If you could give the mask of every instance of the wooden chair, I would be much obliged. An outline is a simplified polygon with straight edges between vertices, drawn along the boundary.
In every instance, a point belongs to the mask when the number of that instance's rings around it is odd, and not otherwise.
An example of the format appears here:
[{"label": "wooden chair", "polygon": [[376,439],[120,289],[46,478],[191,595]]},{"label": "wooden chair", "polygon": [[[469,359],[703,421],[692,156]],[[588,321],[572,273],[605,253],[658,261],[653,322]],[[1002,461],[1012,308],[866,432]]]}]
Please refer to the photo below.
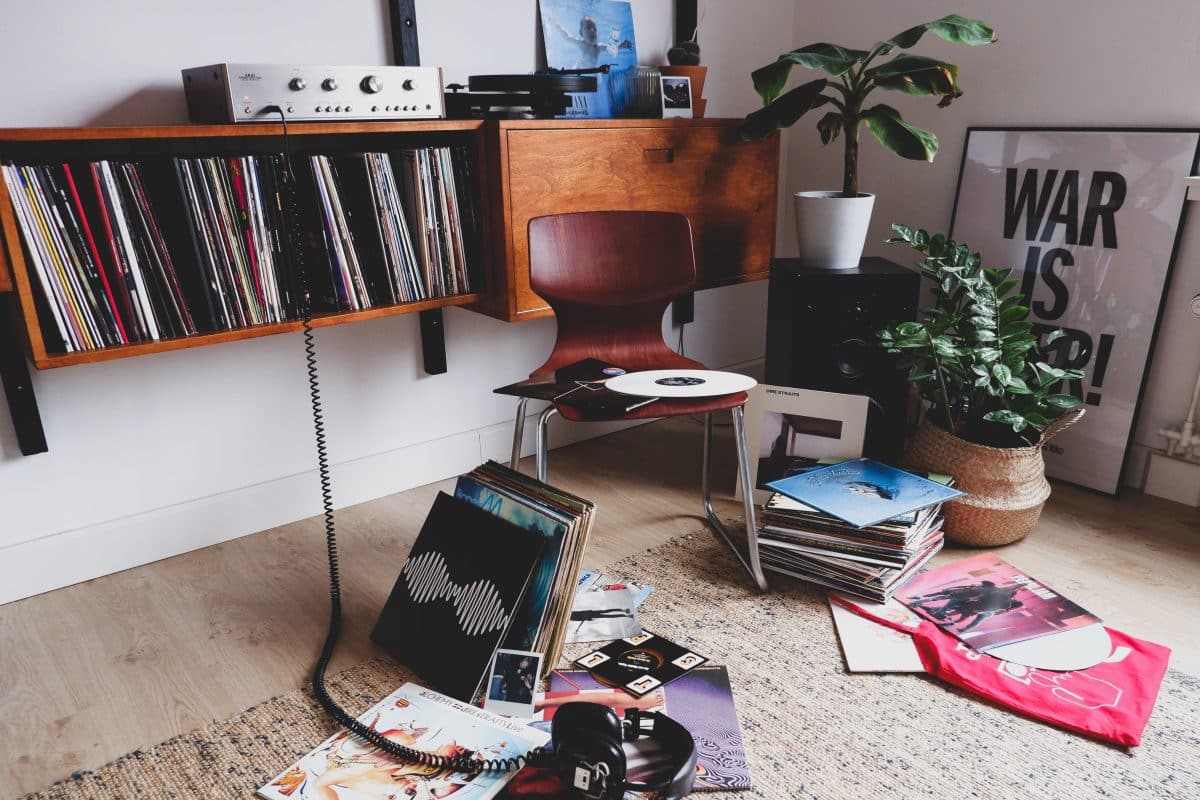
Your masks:
[{"label": "wooden chair", "polygon": [[[683,214],[637,211],[601,211],[537,217],[529,222],[530,286],[549,303],[557,318],[557,339],[551,355],[530,377],[550,377],[559,368],[592,357],[631,371],[684,368],[705,369],[704,365],[671,350],[662,337],[662,318],[669,302],[693,290],[697,279],[690,223]],[[716,397],[692,399],[664,399],[623,414],[601,416],[584,414],[577,408],[562,404],[551,405],[539,417],[536,441],[536,472],[539,480],[547,481],[547,424],[555,414],[572,421],[625,420],[704,414],[702,494],[707,521],[728,545],[762,590],[768,589],[759,558],[753,492],[743,491],[748,552],[743,556],[712,507],[710,469],[714,412],[729,410],[732,414],[742,486],[750,486],[749,459],[744,420],[745,392]],[[515,470],[520,456],[527,398],[522,398],[518,404],[511,462]]]}]

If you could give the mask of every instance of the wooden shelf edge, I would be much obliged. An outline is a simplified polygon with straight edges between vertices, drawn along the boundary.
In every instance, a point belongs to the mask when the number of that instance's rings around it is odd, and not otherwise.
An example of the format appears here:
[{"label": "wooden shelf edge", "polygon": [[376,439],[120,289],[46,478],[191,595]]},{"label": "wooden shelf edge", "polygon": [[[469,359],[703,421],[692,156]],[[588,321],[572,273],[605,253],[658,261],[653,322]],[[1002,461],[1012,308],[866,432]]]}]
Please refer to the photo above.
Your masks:
[{"label": "wooden shelf edge", "polygon": [[[271,122],[234,124],[177,124],[134,126],[58,127],[24,128],[0,128],[0,143],[54,141],[236,137],[282,135],[282,124]],[[295,122],[288,125],[288,134],[301,136],[310,135],[373,133],[426,133],[475,131],[483,128],[484,120],[399,120],[392,121]]]},{"label": "wooden shelf edge", "polygon": [[[211,345],[299,331],[304,327],[300,321],[289,321],[176,338],[61,354],[48,354],[42,358],[30,358],[37,369],[50,369]],[[311,322],[314,329],[424,311],[431,309],[466,305],[479,302],[482,294],[471,293],[350,312],[325,312],[314,317]]]}]

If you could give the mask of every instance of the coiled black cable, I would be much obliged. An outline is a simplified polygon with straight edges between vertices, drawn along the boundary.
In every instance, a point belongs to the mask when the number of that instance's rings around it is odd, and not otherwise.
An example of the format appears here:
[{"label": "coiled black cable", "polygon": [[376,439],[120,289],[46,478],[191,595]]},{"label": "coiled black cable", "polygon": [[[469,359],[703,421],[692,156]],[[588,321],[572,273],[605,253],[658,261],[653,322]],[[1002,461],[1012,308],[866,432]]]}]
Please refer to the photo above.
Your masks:
[{"label": "coiled black cable", "polygon": [[284,161],[287,175],[284,182],[290,227],[290,246],[300,281],[299,309],[303,327],[304,347],[323,511],[329,572],[330,600],[330,619],[327,635],[312,674],[312,688],[320,704],[335,721],[356,736],[399,760],[418,764],[434,769],[467,773],[490,772],[507,772],[544,759],[547,752],[538,748],[521,756],[498,759],[484,759],[465,754],[447,757],[407,747],[390,740],[352,716],[333,699],[325,685],[325,674],[341,632],[342,614],[340,578],[331,481],[312,321],[311,288],[308,274],[304,264],[304,248],[301,244],[296,187],[298,176],[292,165],[286,116],[280,107],[274,106],[266,110],[278,112],[283,128]]}]

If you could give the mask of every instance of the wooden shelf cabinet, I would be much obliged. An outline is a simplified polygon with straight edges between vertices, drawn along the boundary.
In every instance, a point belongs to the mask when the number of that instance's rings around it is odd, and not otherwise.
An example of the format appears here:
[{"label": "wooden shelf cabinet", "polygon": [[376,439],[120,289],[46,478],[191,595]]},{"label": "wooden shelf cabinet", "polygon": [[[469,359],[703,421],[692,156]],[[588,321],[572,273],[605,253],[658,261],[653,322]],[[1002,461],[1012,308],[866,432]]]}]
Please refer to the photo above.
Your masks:
[{"label": "wooden shelf cabinet", "polygon": [[[701,289],[767,278],[774,245],[780,137],[749,143],[737,139],[737,120],[600,120],[428,121],[299,123],[288,125],[293,153],[388,151],[403,147],[454,143],[468,145],[474,152],[484,263],[475,268],[485,284],[472,293],[358,311],[321,313],[313,318],[314,328],[401,314],[422,312],[422,339],[429,371],[445,371],[440,308],[461,305],[512,322],[551,315],[549,307],[529,286],[528,222],[536,216],[571,211],[634,209],[683,212],[692,223]],[[27,455],[47,449],[26,363],[46,369],[221,343],[300,330],[299,320],[69,353],[49,350],[39,314],[40,291],[26,258],[14,210],[4,182],[0,180],[0,370],[22,451]],[[245,124],[13,129],[0,129],[0,161],[35,164],[282,152],[283,128],[276,124]]]},{"label": "wooden shelf cabinet", "polygon": [[774,248],[779,159],[779,136],[755,142],[742,142],[737,135],[738,120],[706,119],[634,119],[626,120],[529,120],[496,122],[488,132],[489,170],[498,177],[489,187],[494,218],[492,279],[488,294],[477,309],[510,322],[551,315],[547,303],[530,289],[527,225],[534,216],[575,211],[612,210],[678,211],[687,215],[692,225],[699,275],[698,288],[710,288],[766,278]]},{"label": "wooden shelf cabinet", "polygon": [[[0,159],[42,163],[110,158],[131,159],[154,157],[279,152],[283,150],[282,126],[271,124],[245,124],[23,129],[0,130]],[[30,360],[39,370],[208,345],[299,330],[303,325],[298,321],[267,324],[70,353],[55,353],[47,348],[37,309],[36,288],[21,242],[21,237],[6,186],[0,180],[0,231],[4,245],[0,252],[0,293],[16,293],[20,305],[21,331],[0,331],[0,347],[10,337],[7,346],[24,346]],[[295,148],[305,153],[329,150],[344,152],[369,149],[387,150],[407,146],[466,140],[474,145],[479,171],[479,195],[485,205],[488,198],[481,121],[441,121],[298,123],[287,126]],[[357,311],[325,312],[313,316],[314,328],[479,302],[483,295],[477,292]],[[486,205],[481,206],[485,220],[491,215]]]}]

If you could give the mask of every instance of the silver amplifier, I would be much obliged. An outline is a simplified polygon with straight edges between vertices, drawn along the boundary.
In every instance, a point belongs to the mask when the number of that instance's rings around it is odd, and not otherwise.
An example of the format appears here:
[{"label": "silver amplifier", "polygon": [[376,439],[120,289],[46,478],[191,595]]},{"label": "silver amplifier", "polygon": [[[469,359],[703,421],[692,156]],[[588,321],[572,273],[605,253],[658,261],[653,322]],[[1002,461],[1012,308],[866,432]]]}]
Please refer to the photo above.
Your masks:
[{"label": "silver amplifier", "polygon": [[279,121],[279,114],[272,108],[277,105],[291,121],[438,119],[445,117],[441,69],[436,67],[370,66],[363,67],[268,64],[224,63],[182,70],[189,117],[193,122],[214,123]]}]

